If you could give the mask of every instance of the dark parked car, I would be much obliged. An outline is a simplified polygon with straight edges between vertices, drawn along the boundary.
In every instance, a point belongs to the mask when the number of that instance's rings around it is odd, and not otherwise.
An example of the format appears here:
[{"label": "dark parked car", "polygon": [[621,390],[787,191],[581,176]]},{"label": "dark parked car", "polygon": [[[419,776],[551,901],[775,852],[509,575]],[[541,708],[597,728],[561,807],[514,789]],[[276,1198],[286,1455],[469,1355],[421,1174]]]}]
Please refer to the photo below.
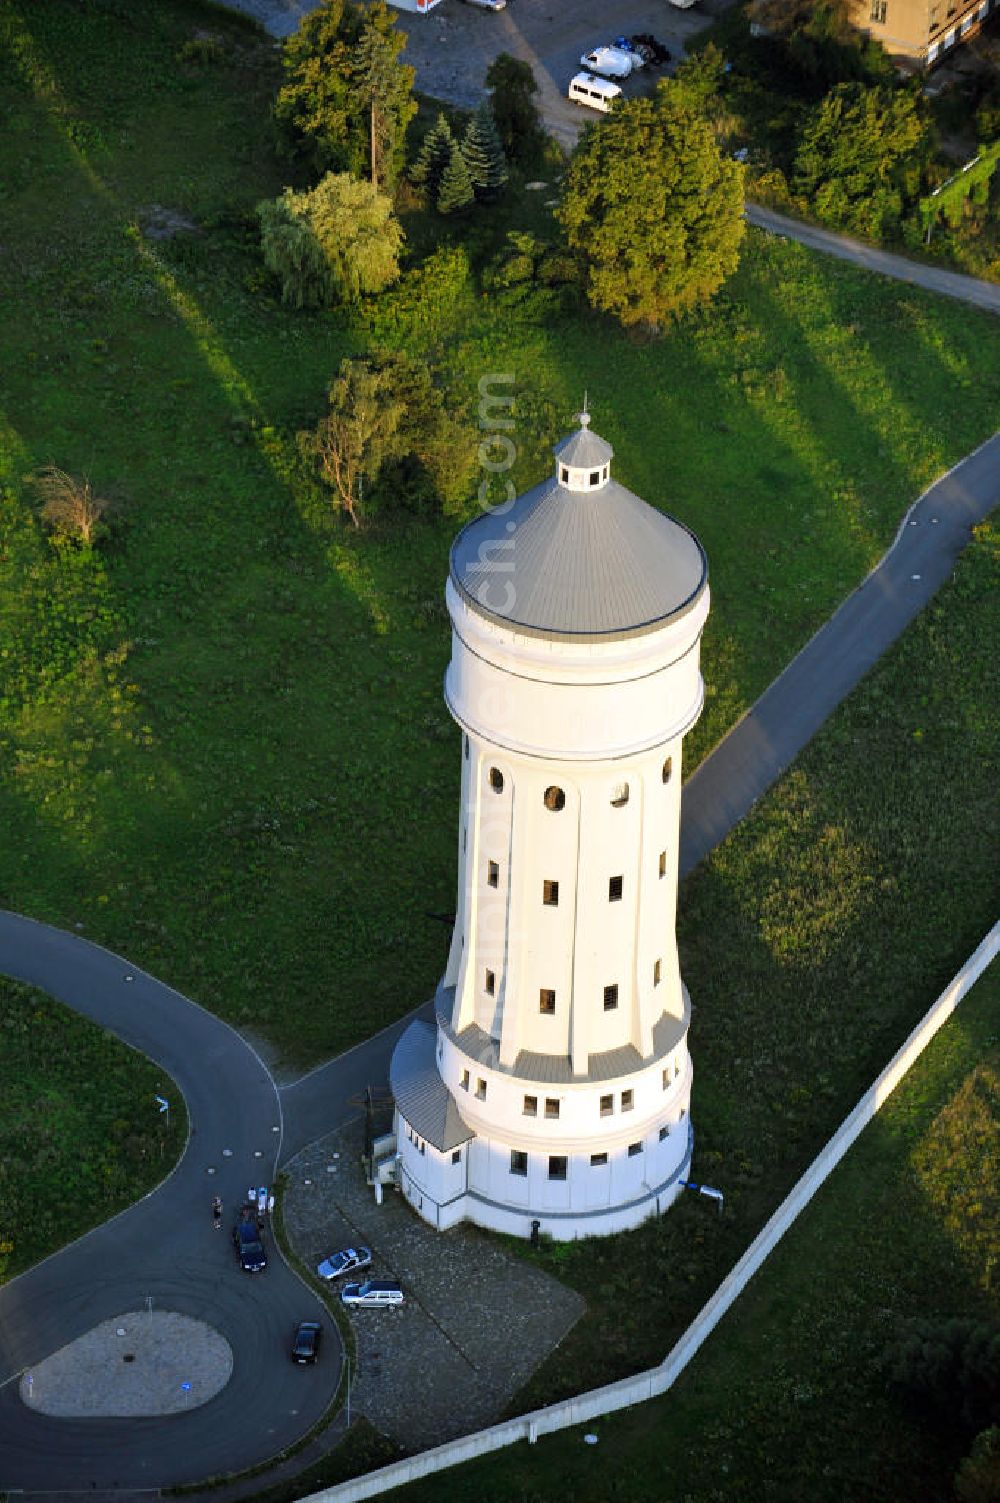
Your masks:
[{"label": "dark parked car", "polygon": [[322,1339],[323,1328],[320,1322],[313,1321],[302,1321],[296,1328],[291,1349],[292,1360],[298,1364],[312,1364],[317,1361]]},{"label": "dark parked car", "polygon": [[266,1254],[255,1220],[244,1219],[235,1224],[232,1234],[233,1245],[238,1255],[241,1268],[245,1271],[253,1273],[265,1270],[267,1262]]}]

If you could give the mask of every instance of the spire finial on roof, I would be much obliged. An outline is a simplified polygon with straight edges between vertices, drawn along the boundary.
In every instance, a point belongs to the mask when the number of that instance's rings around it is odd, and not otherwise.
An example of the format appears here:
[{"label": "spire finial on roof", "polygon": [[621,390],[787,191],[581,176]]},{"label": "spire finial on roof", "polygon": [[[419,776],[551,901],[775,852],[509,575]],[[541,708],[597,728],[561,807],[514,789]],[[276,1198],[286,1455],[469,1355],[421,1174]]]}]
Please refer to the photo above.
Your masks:
[{"label": "spire finial on roof", "polygon": [[582,428],[587,429],[591,420],[588,408],[588,395],[586,390],[585,390],[582,410],[579,415],[579,421]]}]

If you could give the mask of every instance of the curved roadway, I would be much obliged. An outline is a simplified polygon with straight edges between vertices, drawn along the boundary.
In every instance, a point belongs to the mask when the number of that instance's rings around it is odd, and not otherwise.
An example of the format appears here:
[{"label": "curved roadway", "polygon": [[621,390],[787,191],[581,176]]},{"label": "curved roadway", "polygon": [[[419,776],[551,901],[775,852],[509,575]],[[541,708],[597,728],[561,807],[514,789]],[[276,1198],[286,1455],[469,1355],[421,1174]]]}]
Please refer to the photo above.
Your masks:
[{"label": "curved roadway", "polygon": [[[281,1110],[275,1083],[257,1055],[230,1027],[181,995],[112,954],[83,939],[8,913],[0,913],[0,969],[45,990],[158,1062],[182,1089],[189,1113],[190,1137],[178,1166],[154,1192],[123,1213],[0,1288],[0,1490],[154,1489],[244,1469],[266,1461],[302,1435],[324,1412],[340,1378],[339,1348],[329,1315],[284,1262],[268,1237],[269,1264],[264,1274],[249,1276],[240,1271],[228,1235],[229,1212],[242,1201],[250,1184],[270,1183],[281,1147]],[[150,1298],[155,1308],[176,1310],[206,1321],[227,1338],[235,1355],[232,1379],[215,1398],[183,1415],[151,1419],[69,1420],[47,1417],[20,1402],[17,1379],[22,1371],[106,1319],[144,1307]],[[323,1317],[329,1342],[316,1368],[298,1368],[287,1350],[296,1320]],[[221,1193],[226,1209],[225,1237],[213,1230],[210,1211],[212,1194]]]},{"label": "curved roadway", "polygon": [[[234,1030],[176,992],[88,941],[11,914],[0,914],[0,970],[44,989],[156,1060],[178,1082],[188,1105],[192,1135],[178,1167],[151,1196],[0,1289],[0,1489],[68,1490],[157,1488],[247,1468],[268,1459],[304,1433],[322,1415],[340,1374],[333,1343],[317,1369],[296,1369],[285,1350],[294,1320],[321,1313],[317,1302],[276,1255],[263,1277],[242,1276],[210,1224],[210,1196],[216,1188],[231,1208],[250,1183],[270,1182],[276,1163],[355,1115],[362,1088],[386,1081],[390,1053],[409,1017],[279,1091],[261,1060]],[[728,833],[946,579],[971,530],[1000,501],[1000,439],[997,434],[932,486],[909,511],[890,551],[693,775],[684,792],[681,866],[687,871]],[[226,1336],[234,1350],[234,1377],[215,1399],[183,1416],[148,1420],[70,1421],[47,1418],[21,1404],[16,1379],[22,1370],[106,1318],[143,1306],[150,1296],[157,1305],[206,1319]]]}]

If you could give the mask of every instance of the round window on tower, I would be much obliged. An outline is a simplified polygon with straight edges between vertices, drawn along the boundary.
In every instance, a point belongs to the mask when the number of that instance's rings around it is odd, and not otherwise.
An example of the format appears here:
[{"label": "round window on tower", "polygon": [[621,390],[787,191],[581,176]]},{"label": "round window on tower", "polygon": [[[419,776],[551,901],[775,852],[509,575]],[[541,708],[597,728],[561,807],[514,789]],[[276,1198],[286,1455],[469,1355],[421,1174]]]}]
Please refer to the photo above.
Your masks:
[{"label": "round window on tower", "polygon": [[664,762],[662,768],[662,781],[665,785],[670,781],[672,774],[672,758],[667,757]]},{"label": "round window on tower", "polygon": [[499,769],[491,766],[489,774],[489,783],[492,790],[498,794],[502,793],[504,786],[504,779],[502,774]]},{"label": "round window on tower", "polygon": [[545,790],[544,797],[544,803],[546,808],[553,812],[557,812],[563,809],[565,805],[565,794],[563,790],[555,785],[551,785]]}]

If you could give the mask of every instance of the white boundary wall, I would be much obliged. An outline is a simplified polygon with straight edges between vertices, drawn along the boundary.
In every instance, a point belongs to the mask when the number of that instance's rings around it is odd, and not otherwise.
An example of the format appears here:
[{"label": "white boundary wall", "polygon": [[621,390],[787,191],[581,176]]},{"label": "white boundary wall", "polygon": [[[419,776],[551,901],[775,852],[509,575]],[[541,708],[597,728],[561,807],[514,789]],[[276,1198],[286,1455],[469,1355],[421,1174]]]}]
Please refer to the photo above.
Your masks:
[{"label": "white boundary wall", "polygon": [[661,1395],[671,1386],[806,1205],[992,960],[1000,953],[1000,926],[997,922],[819,1154],[662,1363],[656,1368],[471,1434],[312,1495],[307,1503],[355,1503],[513,1444],[565,1429]]}]

